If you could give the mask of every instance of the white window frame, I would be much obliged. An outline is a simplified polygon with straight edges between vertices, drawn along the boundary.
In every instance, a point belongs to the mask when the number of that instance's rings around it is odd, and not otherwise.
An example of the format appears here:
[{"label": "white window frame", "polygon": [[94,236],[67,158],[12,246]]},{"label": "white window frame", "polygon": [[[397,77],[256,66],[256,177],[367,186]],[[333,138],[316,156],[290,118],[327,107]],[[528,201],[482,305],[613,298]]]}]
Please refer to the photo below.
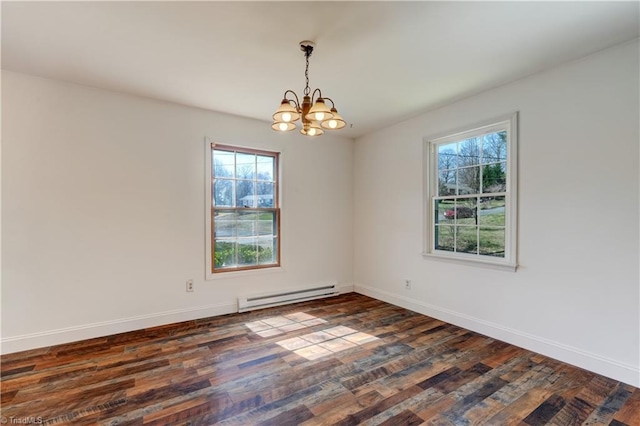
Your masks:
[{"label": "white window frame", "polygon": [[[263,151],[263,150],[247,146],[237,145],[217,144],[205,136],[204,144],[205,160],[205,269],[205,280],[213,280],[264,274],[284,271],[282,264],[282,227],[278,224],[279,232],[279,252],[278,256],[279,262],[277,266],[268,265],[270,266],[235,270],[230,270],[222,272],[213,272],[212,249],[212,164],[212,150],[218,145],[256,151]],[[278,187],[276,191],[278,193],[278,203],[280,211],[279,218],[281,225],[282,198],[279,194],[281,194],[282,186],[282,169],[281,165],[283,150],[274,151],[279,154],[277,176]]]},{"label": "white window frame", "polygon": [[[428,259],[442,260],[457,263],[480,266],[511,271],[517,271],[517,210],[518,200],[517,196],[518,134],[518,112],[510,114],[469,126],[441,135],[424,138],[424,180],[425,185],[424,196],[424,239],[423,258]],[[507,176],[505,200],[505,258],[500,258],[478,254],[452,252],[436,249],[434,240],[435,220],[435,205],[434,200],[438,192],[438,170],[436,146],[447,143],[460,141],[477,136],[503,130],[507,131]]]}]

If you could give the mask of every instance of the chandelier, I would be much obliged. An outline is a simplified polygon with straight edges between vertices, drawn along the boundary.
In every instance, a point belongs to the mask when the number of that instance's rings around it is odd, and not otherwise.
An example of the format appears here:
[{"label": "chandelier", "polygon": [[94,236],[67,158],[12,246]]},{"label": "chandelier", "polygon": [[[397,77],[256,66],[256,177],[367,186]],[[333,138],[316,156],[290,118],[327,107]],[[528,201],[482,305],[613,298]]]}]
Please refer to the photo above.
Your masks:
[{"label": "chandelier", "polygon": [[[331,130],[336,130],[344,128],[347,124],[344,120],[338,113],[333,101],[329,98],[323,97],[320,89],[315,89],[310,96],[309,78],[308,74],[309,66],[309,59],[316,44],[311,41],[301,41],[300,48],[304,53],[306,61],[305,75],[306,81],[306,86],[303,92],[304,96],[301,104],[296,93],[291,90],[286,90],[283,97],[281,104],[273,116],[274,122],[271,127],[277,131],[289,131],[296,128],[295,122],[300,118],[302,123],[301,134],[309,136],[318,136],[324,134],[324,129]],[[331,108],[328,108],[325,101],[331,102]],[[288,94],[293,95],[288,98]]]}]

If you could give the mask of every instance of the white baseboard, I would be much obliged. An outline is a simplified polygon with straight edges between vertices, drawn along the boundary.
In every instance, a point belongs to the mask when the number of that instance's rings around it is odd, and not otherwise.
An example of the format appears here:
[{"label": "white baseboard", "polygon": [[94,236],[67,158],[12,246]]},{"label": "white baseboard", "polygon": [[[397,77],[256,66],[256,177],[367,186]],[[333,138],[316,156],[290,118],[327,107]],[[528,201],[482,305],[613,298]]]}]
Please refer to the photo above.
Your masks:
[{"label": "white baseboard", "polygon": [[203,306],[169,311],[89,324],[80,326],[70,327],[4,338],[0,339],[0,353],[4,354],[61,344],[87,339],[100,337],[152,327],[209,317],[222,315],[237,312],[237,302]]},{"label": "white baseboard", "polygon": [[352,283],[348,284],[341,284],[337,286],[337,290],[338,290],[340,294],[351,293],[349,292],[354,292],[354,284]]},{"label": "white baseboard", "polygon": [[526,333],[467,315],[401,296],[382,290],[356,283],[353,288],[355,292],[398,306],[462,327],[544,355],[640,388],[640,367],[624,363],[544,338]]}]

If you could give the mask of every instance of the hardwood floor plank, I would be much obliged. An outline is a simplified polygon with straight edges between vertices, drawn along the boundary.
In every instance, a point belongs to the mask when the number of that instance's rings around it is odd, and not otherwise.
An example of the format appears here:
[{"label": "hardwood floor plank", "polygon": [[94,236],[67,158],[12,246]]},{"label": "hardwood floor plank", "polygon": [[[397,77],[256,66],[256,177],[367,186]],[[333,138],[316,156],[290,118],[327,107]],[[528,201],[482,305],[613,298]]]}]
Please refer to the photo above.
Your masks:
[{"label": "hardwood floor plank", "polygon": [[330,410],[319,413],[314,412],[315,416],[299,424],[302,426],[321,426],[332,425],[353,414],[361,410],[363,407],[359,402],[351,400],[341,401]]},{"label": "hardwood floor plank", "polygon": [[486,424],[493,425],[498,425],[517,424],[524,421],[523,420],[528,416],[541,404],[545,401],[552,395],[552,391],[542,388],[533,388],[518,398],[495,415],[486,420]]},{"label": "hardwood floor plank", "polygon": [[[499,401],[506,406],[511,404],[517,399],[521,397],[532,389],[546,389],[558,379],[553,369],[543,366],[537,365],[526,371],[521,371],[521,375],[515,378],[508,384],[490,397]],[[528,365],[527,361],[519,365]]]},{"label": "hardwood floor plank", "polygon": [[565,406],[566,402],[563,398],[557,395],[553,394],[541,404],[522,421],[529,425],[534,426],[547,423]]},{"label": "hardwood floor plank", "polygon": [[284,412],[268,420],[257,423],[258,426],[296,426],[305,421],[315,416],[307,407],[303,405]]},{"label": "hardwood floor plank", "polygon": [[474,425],[489,424],[488,420],[505,409],[506,405],[499,400],[491,397],[489,397],[469,409],[465,414],[465,418],[468,422],[469,425]]},{"label": "hardwood floor plank", "polygon": [[3,370],[0,375],[1,379],[6,379],[12,376],[18,375],[18,374],[32,371],[34,369],[35,365],[35,364],[31,365],[17,367],[13,369]]},{"label": "hardwood floor plank", "polygon": [[97,419],[104,412],[119,406],[122,406],[126,404],[126,399],[121,397],[116,397],[114,398],[106,398],[102,400],[93,400],[91,404],[85,404],[77,409],[73,410],[66,410],[58,415],[53,415],[43,416],[43,423],[48,425],[69,424],[95,424]]},{"label": "hardwood floor plank", "polygon": [[490,370],[490,368],[480,363],[470,369],[460,371],[443,381],[434,385],[434,388],[444,394],[451,392],[468,383]]},{"label": "hardwood floor plank", "polygon": [[633,387],[429,317],[351,292],[337,297],[249,312],[195,320],[2,356],[0,374],[2,415],[17,418],[42,417],[44,424],[57,425],[280,425],[454,425],[523,426],[583,424],[587,425],[640,426],[640,390]]},{"label": "hardwood floor plank", "polygon": [[[263,405],[254,409],[224,420],[219,424],[228,425],[243,425],[254,424],[258,421],[262,421],[261,417],[267,420],[284,412],[293,409],[299,405],[310,403],[319,403],[323,401],[329,400],[339,395],[345,389],[339,384],[331,380],[322,386],[314,386],[298,391],[278,400]],[[206,418],[206,422],[212,422],[213,418]]]},{"label": "hardwood floor plank", "polygon": [[609,426],[629,426],[627,424],[614,419],[609,423]]},{"label": "hardwood floor plank", "polygon": [[396,426],[400,425],[407,426],[412,426],[422,424],[422,419],[409,410],[406,410],[396,415],[379,424],[381,426]]},{"label": "hardwood floor plank", "polygon": [[587,419],[585,422],[586,425],[609,424],[613,419],[614,414],[620,410],[632,393],[631,391],[621,384],[617,384],[615,388]]},{"label": "hardwood floor plank", "polygon": [[425,421],[430,421],[442,413],[449,409],[457,402],[457,398],[452,394],[438,398],[432,405],[428,406],[417,412],[417,415]]},{"label": "hardwood floor plank", "polygon": [[594,411],[595,407],[591,404],[578,397],[574,397],[566,403],[564,407],[549,421],[552,423],[558,425],[580,425]]},{"label": "hardwood floor plank", "polygon": [[461,372],[461,370],[457,367],[454,366],[450,368],[417,384],[417,386],[423,389],[423,390],[428,389],[439,384],[439,383],[447,380]]},{"label": "hardwood floor plank", "polygon": [[632,394],[626,401],[623,406],[614,416],[614,420],[623,423],[627,424],[629,426],[640,426],[640,389],[636,388],[632,388],[633,390]]},{"label": "hardwood floor plank", "polygon": [[498,377],[494,377],[485,383],[477,390],[465,396],[450,408],[445,414],[450,420],[461,422],[467,410],[485,399],[508,383]]},{"label": "hardwood floor plank", "polygon": [[[410,411],[414,413],[420,412],[442,398],[442,394],[432,388],[427,390],[418,392],[414,395],[402,401],[371,417],[362,423],[376,425],[398,415],[406,411]],[[389,399],[395,394],[390,394]]]},{"label": "hardwood floor plank", "polygon": [[18,390],[12,390],[14,391],[1,392],[0,395],[0,405],[5,405],[13,401],[18,392]]},{"label": "hardwood floor plank", "polygon": [[410,397],[422,392],[422,389],[415,387],[410,388],[384,399],[357,412],[348,416],[344,419],[336,424],[338,426],[343,426],[355,424],[360,424],[364,421],[380,413]]}]

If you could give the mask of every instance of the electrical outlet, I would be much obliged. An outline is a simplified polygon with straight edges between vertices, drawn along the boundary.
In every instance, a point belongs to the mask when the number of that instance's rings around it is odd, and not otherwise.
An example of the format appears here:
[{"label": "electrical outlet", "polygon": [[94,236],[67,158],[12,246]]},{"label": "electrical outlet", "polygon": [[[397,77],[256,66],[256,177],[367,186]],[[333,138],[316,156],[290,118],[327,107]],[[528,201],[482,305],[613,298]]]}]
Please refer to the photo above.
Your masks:
[{"label": "electrical outlet", "polygon": [[405,281],[405,288],[406,290],[410,290],[411,288],[411,280],[407,279]]},{"label": "electrical outlet", "polygon": [[193,292],[194,290],[194,286],[193,281],[194,280],[190,279],[186,281],[186,292]]}]

